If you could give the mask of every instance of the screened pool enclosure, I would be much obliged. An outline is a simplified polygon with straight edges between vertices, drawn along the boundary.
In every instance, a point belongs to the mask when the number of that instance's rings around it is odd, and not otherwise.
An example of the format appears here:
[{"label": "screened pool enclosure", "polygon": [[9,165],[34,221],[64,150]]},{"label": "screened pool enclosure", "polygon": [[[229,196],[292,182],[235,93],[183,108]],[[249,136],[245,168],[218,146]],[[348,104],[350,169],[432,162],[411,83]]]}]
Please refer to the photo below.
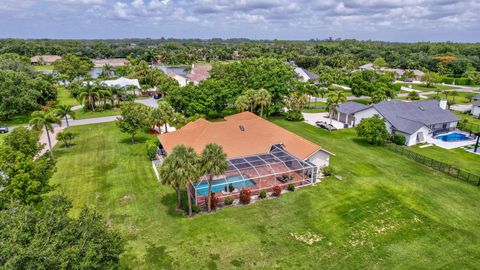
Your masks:
[{"label": "screened pool enclosure", "polygon": [[[318,169],[316,166],[300,159],[291,154],[280,145],[273,145],[270,152],[262,154],[252,155],[244,157],[234,158],[227,160],[228,168],[223,175],[214,177],[212,183],[212,191],[221,203],[226,197],[231,197],[235,199],[239,197],[240,190],[247,189],[251,191],[252,195],[257,195],[262,189],[271,192],[276,185],[285,190],[290,183],[298,187],[315,183],[317,177]],[[190,186],[193,198],[198,205],[205,205],[208,194],[208,176],[204,175],[196,182],[191,182]]]}]

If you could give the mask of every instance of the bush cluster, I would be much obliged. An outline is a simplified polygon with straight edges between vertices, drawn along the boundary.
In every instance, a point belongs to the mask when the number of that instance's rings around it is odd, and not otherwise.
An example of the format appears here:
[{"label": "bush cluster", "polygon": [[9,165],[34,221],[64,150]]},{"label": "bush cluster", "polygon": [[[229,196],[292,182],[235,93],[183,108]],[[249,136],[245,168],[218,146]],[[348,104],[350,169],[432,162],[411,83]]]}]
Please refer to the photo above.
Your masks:
[{"label": "bush cluster", "polygon": [[291,111],[289,111],[285,113],[284,118],[289,121],[301,121],[305,119],[301,113],[302,112]]},{"label": "bush cluster", "polygon": [[226,199],[225,197],[224,204],[227,205],[232,205],[234,201],[235,200],[231,197],[227,197]]},{"label": "bush cluster", "polygon": [[240,202],[244,204],[249,204],[251,200],[251,191],[246,189],[242,189],[240,193]]},{"label": "bush cluster", "polygon": [[395,144],[400,145],[405,145],[406,141],[406,140],[405,136],[401,135],[403,134],[395,133],[393,139],[392,139]]},{"label": "bush cluster", "polygon": [[[211,209],[216,209],[218,205],[219,200],[218,197],[216,197],[215,193],[212,193],[211,196]],[[208,204],[208,197],[205,197],[205,202],[207,206]]]},{"label": "bush cluster", "polygon": [[324,175],[325,176],[329,176],[333,175],[333,168],[331,166],[327,166],[322,168],[322,172]]},{"label": "bush cluster", "polygon": [[158,140],[149,140],[146,142],[147,152],[147,156],[152,160],[156,158],[157,153],[157,149],[159,144]]},{"label": "bush cluster", "polygon": [[289,185],[288,183],[288,188],[286,188],[290,191],[294,191],[295,189],[295,185],[291,183]]},{"label": "bush cluster", "polygon": [[267,197],[267,191],[265,190],[261,190],[259,194],[259,198],[263,199]]},{"label": "bush cluster", "polygon": [[280,196],[282,191],[281,187],[277,185],[278,186],[274,186],[273,188],[272,195],[278,197]]}]

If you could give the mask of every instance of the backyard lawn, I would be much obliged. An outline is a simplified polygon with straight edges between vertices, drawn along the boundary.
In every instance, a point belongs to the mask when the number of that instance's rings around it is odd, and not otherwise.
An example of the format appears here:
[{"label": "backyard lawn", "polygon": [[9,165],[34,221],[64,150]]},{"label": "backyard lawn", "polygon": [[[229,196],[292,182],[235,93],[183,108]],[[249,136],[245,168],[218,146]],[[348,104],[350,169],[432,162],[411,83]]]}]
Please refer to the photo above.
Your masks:
[{"label": "backyard lawn", "polygon": [[58,104],[74,106],[80,104],[76,99],[72,97],[71,93],[63,87],[58,87],[57,94],[57,100]]},{"label": "backyard lawn", "polygon": [[336,154],[331,163],[337,175],[344,177],[341,181],[334,178],[326,179],[316,186],[304,188],[275,199],[258,202],[250,206],[230,207],[209,215],[205,214],[188,219],[174,210],[176,200],[174,190],[157,182],[146,154],[145,141],[154,136],[143,134],[138,136],[139,143],[130,145],[128,135],[120,133],[114,123],[70,127],[78,136],[72,149],[55,148],[55,154],[58,159],[57,170],[51,182],[59,185],[59,190],[74,200],[74,215],[78,215],[80,207],[84,205],[95,208],[106,217],[108,224],[119,230],[127,241],[126,249],[122,257],[122,263],[131,268],[150,269],[327,269],[335,268],[348,269],[426,269],[474,269],[480,267],[480,199],[480,189],[448,177],[382,148],[369,146],[356,139],[352,129],[329,133],[304,123],[273,120],[273,122],[317,143]]},{"label": "backyard lawn", "polygon": [[466,150],[460,148],[448,150],[437,146],[433,146],[422,148],[416,146],[410,147],[408,149],[428,157],[451,165],[459,168],[466,171],[480,176],[480,156],[466,151]]}]

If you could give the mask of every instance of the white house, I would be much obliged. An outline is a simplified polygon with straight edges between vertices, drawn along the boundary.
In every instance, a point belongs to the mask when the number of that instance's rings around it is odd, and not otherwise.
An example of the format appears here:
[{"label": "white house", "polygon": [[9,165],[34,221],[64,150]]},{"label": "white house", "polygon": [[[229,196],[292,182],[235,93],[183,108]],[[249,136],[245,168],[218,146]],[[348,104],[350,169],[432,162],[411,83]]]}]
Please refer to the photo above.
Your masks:
[{"label": "white house", "polygon": [[171,72],[167,75],[169,76],[177,81],[180,86],[182,87],[186,86],[188,82],[187,78],[174,72]]},{"label": "white house", "polygon": [[445,133],[454,130],[457,124],[461,120],[454,114],[446,109],[445,101],[428,100],[426,101],[406,102],[395,100],[383,101],[377,104],[370,105],[369,106],[354,102],[348,102],[340,105],[337,109],[333,116],[334,119],[350,126],[355,126],[359,124],[362,119],[369,118],[378,115],[385,120],[387,130],[392,134],[399,133],[406,137],[406,145],[410,146],[419,143],[426,142],[427,136],[434,136],[441,133]]},{"label": "white house", "polygon": [[480,116],[480,95],[476,95],[472,100],[472,109],[471,111],[472,115],[477,116],[477,117]]},{"label": "white house", "polygon": [[297,66],[294,70],[297,75],[298,80],[301,82],[306,82],[312,79],[315,79],[319,77],[317,74],[312,73],[305,69],[298,67]]}]

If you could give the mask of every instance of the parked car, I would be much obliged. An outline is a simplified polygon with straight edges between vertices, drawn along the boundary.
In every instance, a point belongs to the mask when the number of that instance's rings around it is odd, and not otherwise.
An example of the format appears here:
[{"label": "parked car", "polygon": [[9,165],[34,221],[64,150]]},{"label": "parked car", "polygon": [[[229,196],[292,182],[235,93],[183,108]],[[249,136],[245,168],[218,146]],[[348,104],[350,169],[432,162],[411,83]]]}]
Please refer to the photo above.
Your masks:
[{"label": "parked car", "polygon": [[9,128],[8,127],[0,126],[0,133],[8,133],[9,132]]},{"label": "parked car", "polygon": [[159,94],[155,94],[153,95],[154,99],[160,99],[161,97],[161,95]]},{"label": "parked car", "polygon": [[315,124],[319,127],[326,130],[331,131],[337,130],[334,126],[325,122],[321,121],[316,121]]}]

